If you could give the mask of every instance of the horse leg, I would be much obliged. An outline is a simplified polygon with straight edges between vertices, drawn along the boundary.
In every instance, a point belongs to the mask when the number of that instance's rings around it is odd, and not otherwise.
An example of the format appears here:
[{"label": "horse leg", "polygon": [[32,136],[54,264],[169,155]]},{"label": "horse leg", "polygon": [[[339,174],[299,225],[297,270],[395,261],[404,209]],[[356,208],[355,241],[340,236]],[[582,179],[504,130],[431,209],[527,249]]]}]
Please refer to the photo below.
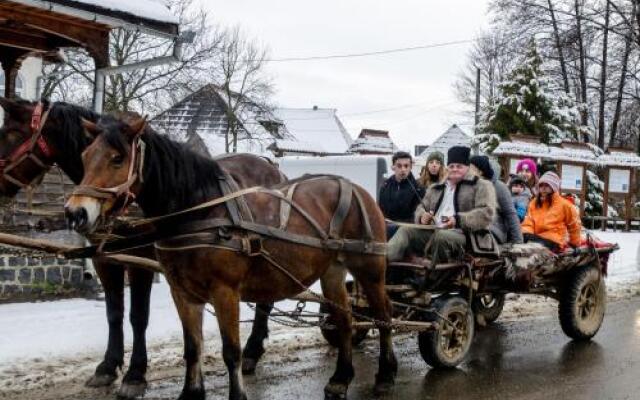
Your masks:
[{"label": "horse leg", "polygon": [[[321,282],[322,290],[325,297],[334,304],[330,304],[332,317],[337,329],[339,337],[338,356],[336,369],[325,388],[325,399],[346,399],[347,390],[350,383],[354,376],[354,371],[352,363],[352,339],[351,314],[349,310],[348,297],[345,285],[346,271],[342,265],[338,263],[333,263],[322,277]],[[334,306],[335,303],[338,307]]]},{"label": "horse leg", "polygon": [[171,292],[183,327],[184,345],[184,357],[186,365],[186,373],[184,386],[178,400],[204,400],[205,396],[204,381],[202,371],[201,357],[203,344],[202,324],[204,304],[197,304],[189,302],[181,291],[172,287]]},{"label": "horse leg", "polygon": [[148,325],[149,315],[150,296],[154,276],[154,272],[137,268],[128,268],[131,297],[130,322],[133,330],[133,348],[129,368],[123,379],[121,387],[118,394],[119,397],[129,399],[139,397],[144,395],[147,385],[145,377],[147,369],[147,354],[145,333]]},{"label": "horse leg", "polygon": [[123,328],[124,306],[124,269],[121,265],[109,264],[94,260],[94,264],[95,270],[102,284],[105,294],[106,312],[109,329],[107,350],[106,350],[103,361],[98,365],[93,376],[86,381],[86,386],[93,387],[101,387],[111,385],[117,378],[117,369],[122,367],[124,355],[124,337]]},{"label": "horse leg", "polygon": [[236,289],[221,284],[216,286],[213,291],[213,303],[219,326],[223,347],[223,358],[228,370],[229,378],[229,400],[246,400],[247,398],[243,385],[243,380],[241,370],[241,351],[239,327],[239,305],[240,297],[237,289]]},{"label": "horse leg", "polygon": [[[362,268],[350,270],[362,287],[367,299],[374,318],[385,323],[390,323],[392,315],[392,306],[385,290],[385,266],[386,262],[384,258],[379,257],[377,262],[372,266],[372,263],[362,264]],[[383,394],[389,391],[393,386],[397,369],[397,361],[393,349],[390,326],[379,326],[380,350],[378,373],[376,375],[376,383],[375,390],[377,394]]]},{"label": "horse leg", "polygon": [[248,339],[242,354],[242,374],[249,375],[254,373],[258,362],[264,353],[265,351],[263,344],[264,340],[268,337],[268,319],[272,309],[273,309],[273,303],[260,303],[256,305],[256,310],[251,333]]}]

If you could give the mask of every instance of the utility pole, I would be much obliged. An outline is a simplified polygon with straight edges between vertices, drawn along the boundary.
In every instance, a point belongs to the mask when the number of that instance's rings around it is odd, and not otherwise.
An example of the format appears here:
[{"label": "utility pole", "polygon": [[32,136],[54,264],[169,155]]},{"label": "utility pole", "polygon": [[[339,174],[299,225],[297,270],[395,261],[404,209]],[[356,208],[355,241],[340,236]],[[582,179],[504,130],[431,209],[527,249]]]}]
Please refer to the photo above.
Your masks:
[{"label": "utility pole", "polygon": [[[478,135],[478,128],[480,116],[480,68],[476,68],[476,77],[475,100],[475,110],[474,131],[474,136]],[[479,153],[478,145],[474,144],[472,147],[473,154],[476,155]]]}]

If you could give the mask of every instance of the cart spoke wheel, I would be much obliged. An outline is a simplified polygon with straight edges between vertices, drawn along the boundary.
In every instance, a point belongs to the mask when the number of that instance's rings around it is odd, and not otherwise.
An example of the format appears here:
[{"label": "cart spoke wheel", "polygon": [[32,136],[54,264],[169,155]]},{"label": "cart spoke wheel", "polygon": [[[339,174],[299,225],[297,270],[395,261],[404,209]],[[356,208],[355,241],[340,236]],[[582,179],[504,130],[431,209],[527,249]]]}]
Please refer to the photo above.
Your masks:
[{"label": "cart spoke wheel", "polygon": [[583,287],[580,294],[577,303],[579,316],[583,319],[591,318],[596,310],[597,298],[597,291],[593,284],[590,284]]},{"label": "cart spoke wheel", "polygon": [[420,350],[422,356],[429,365],[436,368],[454,368],[463,360],[470,348],[474,332],[474,319],[473,314],[467,302],[461,296],[447,296],[435,300],[433,304],[434,312],[426,318],[436,323],[435,329],[420,332],[418,336],[418,342]]},{"label": "cart spoke wheel", "polygon": [[448,322],[442,322],[447,327],[443,329],[441,336],[441,343],[442,351],[446,353],[449,357],[454,358],[458,356],[461,351],[463,351],[467,338],[466,316],[457,312],[448,315]]}]

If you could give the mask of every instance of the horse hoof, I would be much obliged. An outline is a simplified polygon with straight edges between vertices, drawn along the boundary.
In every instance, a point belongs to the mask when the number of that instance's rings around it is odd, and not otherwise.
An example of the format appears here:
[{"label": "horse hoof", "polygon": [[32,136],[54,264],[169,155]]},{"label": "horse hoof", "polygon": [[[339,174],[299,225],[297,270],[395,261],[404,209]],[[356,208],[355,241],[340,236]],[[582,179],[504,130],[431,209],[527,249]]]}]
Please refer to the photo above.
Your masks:
[{"label": "horse hoof", "polygon": [[103,374],[95,374],[85,382],[85,386],[94,388],[110,386],[117,378],[117,375]]},{"label": "horse hoof", "polygon": [[[392,374],[386,374],[382,375],[378,373],[375,380],[374,393],[376,395],[383,395],[389,393],[392,389],[394,385],[395,381],[395,373]],[[395,368],[394,371],[395,372]]]},{"label": "horse hoof", "polygon": [[206,396],[204,388],[200,389],[197,389],[185,390],[184,389],[178,399],[179,400],[205,400]]},{"label": "horse hoof", "polygon": [[385,395],[391,392],[392,388],[393,388],[394,384],[393,382],[377,382],[374,387],[374,394],[377,396]]},{"label": "horse hoof", "polygon": [[242,374],[245,375],[253,375],[255,372],[257,365],[257,360],[255,359],[250,358],[246,358],[242,360]]},{"label": "horse hoof", "polygon": [[123,382],[121,386],[117,395],[118,399],[134,399],[138,398],[143,397],[146,391],[147,385],[147,381],[139,381],[137,382]]},{"label": "horse hoof", "polygon": [[331,382],[326,385],[324,390],[325,394],[325,400],[343,400],[347,398],[347,391],[348,387],[346,384],[338,383],[331,383]]}]

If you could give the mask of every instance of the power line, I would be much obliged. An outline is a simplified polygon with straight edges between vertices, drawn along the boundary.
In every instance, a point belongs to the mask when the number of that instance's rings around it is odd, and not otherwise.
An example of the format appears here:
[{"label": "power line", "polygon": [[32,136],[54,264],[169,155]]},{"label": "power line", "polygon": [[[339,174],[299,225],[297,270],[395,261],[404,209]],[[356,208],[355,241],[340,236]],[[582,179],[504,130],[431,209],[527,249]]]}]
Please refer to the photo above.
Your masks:
[{"label": "power line", "polygon": [[[445,42],[410,47],[396,48],[376,51],[357,53],[338,54],[318,56],[300,57],[278,58],[261,60],[265,62],[281,62],[304,61],[322,60],[351,58],[372,56],[396,53],[436,48],[469,43],[474,42],[473,38],[464,40]],[[261,61],[259,60],[246,60],[249,61]]]}]

